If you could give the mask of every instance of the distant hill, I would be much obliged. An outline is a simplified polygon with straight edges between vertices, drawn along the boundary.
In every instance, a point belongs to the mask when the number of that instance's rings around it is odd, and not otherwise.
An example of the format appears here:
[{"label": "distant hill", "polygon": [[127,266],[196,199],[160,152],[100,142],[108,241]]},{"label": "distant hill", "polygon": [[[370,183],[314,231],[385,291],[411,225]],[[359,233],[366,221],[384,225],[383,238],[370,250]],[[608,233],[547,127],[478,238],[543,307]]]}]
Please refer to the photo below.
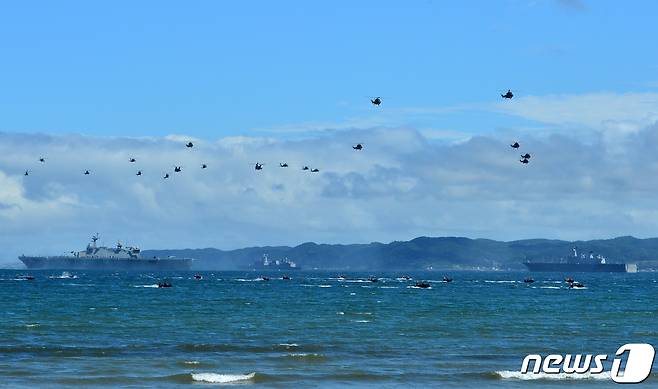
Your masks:
[{"label": "distant hill", "polygon": [[523,269],[522,262],[527,259],[536,260],[558,259],[571,255],[571,248],[575,246],[583,253],[592,252],[608,257],[608,262],[637,262],[642,270],[658,269],[658,238],[640,239],[632,237],[621,237],[604,240],[578,241],[573,242],[558,240],[535,239],[504,242],[485,239],[472,239],[460,237],[420,237],[409,241],[397,241],[386,244],[378,243],[341,245],[319,244],[308,242],[294,247],[280,246],[253,247],[227,251],[212,248],[169,250],[144,250],[143,256],[171,256],[196,258],[194,269],[220,270],[247,269],[266,252],[271,259],[288,258],[296,262],[305,270],[318,269],[347,270],[420,270],[429,268],[438,269],[485,269],[518,270]]}]

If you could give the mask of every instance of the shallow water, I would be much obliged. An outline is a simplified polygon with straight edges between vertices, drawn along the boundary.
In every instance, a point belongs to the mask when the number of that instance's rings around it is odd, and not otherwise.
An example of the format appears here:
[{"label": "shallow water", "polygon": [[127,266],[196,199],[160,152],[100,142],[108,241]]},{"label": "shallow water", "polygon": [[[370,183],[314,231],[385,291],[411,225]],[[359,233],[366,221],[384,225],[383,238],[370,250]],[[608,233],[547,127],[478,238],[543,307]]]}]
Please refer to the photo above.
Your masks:
[{"label": "shallow water", "polygon": [[[415,385],[477,388],[576,387],[618,387],[608,377],[571,379],[561,376],[528,381],[517,373],[526,354],[572,353],[612,354],[624,343],[658,343],[658,273],[572,275],[588,289],[568,290],[561,274],[532,274],[537,282],[529,285],[522,282],[528,273],[454,272],[452,283],[441,283],[442,273],[412,273],[413,278],[431,281],[431,289],[413,288],[414,282],[395,279],[402,273],[377,274],[380,282],[367,282],[368,274],[348,274],[345,280],[338,279],[336,273],[293,272],[291,280],[281,280],[281,274],[268,274],[270,281],[259,280],[260,272],[202,272],[203,280],[195,280],[191,272],[142,274],[134,273],[70,272],[78,278],[58,278],[62,271],[31,271],[35,281],[14,280],[26,271],[0,270],[0,385],[64,387],[80,386],[177,387],[198,383],[217,384],[238,383],[258,387],[391,387]],[[658,386],[656,365],[653,374],[642,386]],[[173,288],[157,288],[157,281],[167,278],[173,283]]]}]

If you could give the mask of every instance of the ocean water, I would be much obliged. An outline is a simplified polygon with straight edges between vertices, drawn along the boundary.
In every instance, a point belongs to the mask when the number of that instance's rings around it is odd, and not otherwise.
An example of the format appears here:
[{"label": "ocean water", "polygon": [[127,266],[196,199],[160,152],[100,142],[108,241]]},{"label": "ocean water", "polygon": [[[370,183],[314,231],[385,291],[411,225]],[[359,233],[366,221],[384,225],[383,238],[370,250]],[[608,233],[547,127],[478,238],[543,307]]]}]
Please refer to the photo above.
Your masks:
[{"label": "ocean water", "polygon": [[[26,271],[1,270],[0,275],[0,385],[11,387],[184,387],[192,385],[246,385],[250,387],[357,387],[560,388],[566,387],[593,388],[619,387],[606,376],[571,378],[560,376],[529,380],[517,373],[526,354],[572,353],[612,354],[624,343],[650,343],[658,347],[658,274],[578,274],[576,278],[588,287],[582,290],[568,290],[561,274],[534,274],[535,284],[522,283],[528,273],[453,272],[453,283],[441,283],[442,273],[410,273],[412,277],[431,281],[432,289],[413,288],[414,281],[397,280],[403,273],[379,273],[377,284],[366,280],[371,274],[344,273],[348,279],[340,280],[334,272],[293,272],[291,280],[281,280],[281,274],[268,274],[270,281],[258,280],[259,272],[202,272],[203,280],[195,280],[192,272],[139,274],[135,273],[71,272],[76,278],[59,278],[61,271],[30,271],[36,280],[15,280]],[[658,387],[658,370],[655,365],[652,376],[639,387]],[[157,282],[166,278],[172,282],[172,288],[157,288]]]}]

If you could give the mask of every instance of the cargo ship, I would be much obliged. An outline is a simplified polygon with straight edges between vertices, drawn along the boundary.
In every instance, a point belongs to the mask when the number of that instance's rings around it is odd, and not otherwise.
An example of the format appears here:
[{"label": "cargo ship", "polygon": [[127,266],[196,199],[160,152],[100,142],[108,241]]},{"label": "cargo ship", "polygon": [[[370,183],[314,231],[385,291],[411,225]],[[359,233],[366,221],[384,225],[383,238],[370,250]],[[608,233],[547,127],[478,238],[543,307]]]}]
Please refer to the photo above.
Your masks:
[{"label": "cargo ship", "polygon": [[28,256],[22,255],[18,258],[30,269],[101,270],[136,271],[189,270],[194,260],[190,258],[180,258],[172,257],[162,258],[158,257],[146,258],[141,256],[141,250],[136,247],[124,247],[119,241],[115,248],[111,248],[97,245],[99,238],[97,233],[85,250],[76,252],[72,250],[71,255],[53,256]]},{"label": "cargo ship", "polygon": [[588,256],[584,254],[579,254],[577,248],[574,247],[572,256],[563,260],[554,262],[535,262],[527,261],[523,263],[530,271],[545,272],[561,272],[565,273],[580,272],[603,272],[626,273],[633,273],[637,272],[637,265],[628,263],[608,263],[605,257],[599,255],[595,256],[591,251]]}]

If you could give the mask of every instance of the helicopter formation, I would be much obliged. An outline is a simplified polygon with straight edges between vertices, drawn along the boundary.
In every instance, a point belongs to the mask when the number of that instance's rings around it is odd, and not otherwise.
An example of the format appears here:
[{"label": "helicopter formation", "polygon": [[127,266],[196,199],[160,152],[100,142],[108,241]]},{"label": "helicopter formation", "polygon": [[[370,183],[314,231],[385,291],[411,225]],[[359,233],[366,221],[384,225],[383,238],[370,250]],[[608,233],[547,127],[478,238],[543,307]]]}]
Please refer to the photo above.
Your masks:
[{"label": "helicopter formation", "polygon": [[[528,164],[532,156],[526,152],[520,156],[520,162],[523,164]],[[377,107],[381,106],[383,98],[379,97],[370,98],[371,104]],[[500,95],[504,99],[511,99],[515,96],[509,88],[507,92]],[[311,168],[306,165],[300,170],[305,171],[309,171],[312,173],[318,173],[321,171],[317,168]],[[260,171],[264,169],[265,164],[257,161],[253,166],[256,171]],[[365,149],[363,143],[358,143],[352,146],[352,149],[356,151],[361,151]],[[520,143],[516,141],[509,146],[516,151],[520,148]],[[183,166],[174,165],[174,173],[181,173],[183,169]],[[285,162],[279,162],[279,168],[287,168],[290,166]],[[189,141],[185,145],[186,148],[190,149],[194,148],[193,142]],[[128,160],[129,163],[137,163],[137,158],[131,156]],[[169,173],[165,172],[162,178],[167,180],[171,177]],[[41,164],[45,164],[46,158],[42,156],[38,160]],[[203,169],[208,169],[208,164],[204,163],[199,166]],[[143,174],[142,170],[138,170],[135,175],[138,176],[142,176]],[[31,171],[26,169],[23,176],[29,176]],[[83,174],[86,175],[91,175],[91,170],[85,170]]]},{"label": "helicopter formation", "polygon": [[[531,156],[531,154],[527,153],[521,155],[520,158],[519,162],[523,164],[528,164],[530,160]],[[512,91],[508,89],[508,90],[505,94],[501,94],[502,99],[511,99],[515,96],[514,95]],[[510,145],[511,148],[516,150],[520,148],[520,142],[516,141]]]}]

